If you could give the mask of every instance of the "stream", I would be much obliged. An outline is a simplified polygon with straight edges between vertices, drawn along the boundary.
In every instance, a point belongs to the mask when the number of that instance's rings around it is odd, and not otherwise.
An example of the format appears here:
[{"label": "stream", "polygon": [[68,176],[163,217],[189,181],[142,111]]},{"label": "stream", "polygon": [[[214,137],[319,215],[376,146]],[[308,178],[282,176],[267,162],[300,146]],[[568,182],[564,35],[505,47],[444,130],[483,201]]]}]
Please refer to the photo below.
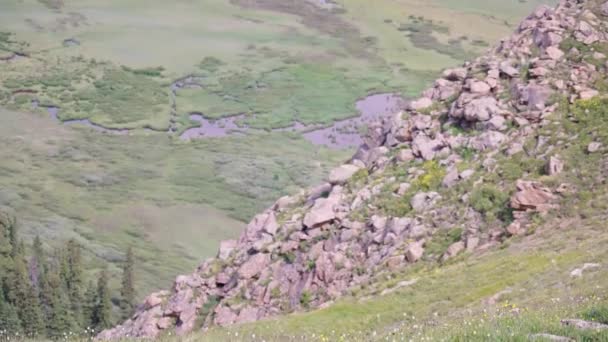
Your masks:
[{"label": "stream", "polygon": [[[388,93],[371,95],[360,100],[356,104],[356,108],[360,115],[355,117],[338,121],[329,126],[307,125],[296,121],[291,127],[273,129],[272,132],[300,132],[305,139],[316,145],[322,145],[330,148],[341,149],[356,147],[362,144],[361,129],[370,123],[400,110],[405,104],[405,100],[397,95]],[[200,113],[192,113],[189,119],[199,122],[201,126],[188,129],[180,135],[180,139],[187,140],[227,136],[237,134],[244,134],[253,129],[238,123],[247,116],[245,114],[213,120],[206,118]]]},{"label": "stream", "polygon": [[[355,148],[362,144],[362,136],[361,132],[368,124],[393,113],[397,112],[405,106],[405,100],[398,95],[389,93],[370,95],[356,102],[356,106],[359,116],[337,121],[328,126],[316,125],[308,125],[298,122],[289,127],[273,129],[272,132],[299,132],[307,140],[316,145],[320,145],[335,149]],[[213,120],[205,117],[204,113],[190,113],[190,119],[199,123],[198,127],[189,128],[178,137],[182,140],[187,141],[196,139],[215,138],[237,135],[244,135],[251,131],[264,131],[249,127],[243,124],[246,114],[237,115]],[[178,115],[176,98],[178,89],[193,88],[199,89],[203,87],[199,79],[192,76],[188,76],[173,82],[170,86],[171,115],[170,126],[167,133],[174,134],[177,130],[175,123]],[[122,135],[130,133],[131,129],[118,129],[105,127],[94,123],[87,119],[61,120],[58,116],[61,108],[57,106],[44,106],[52,119],[66,125],[79,125],[89,127],[99,132]],[[42,107],[37,101],[33,101],[31,105],[35,108]]]},{"label": "stream", "polygon": [[131,129],[125,129],[109,128],[96,124],[92,122],[88,119],[80,119],[62,120],[58,117],[60,110],[60,108],[56,106],[43,106],[39,105],[37,101],[33,101],[31,105],[35,108],[41,107],[46,109],[52,119],[64,125],[80,125],[88,127],[100,132],[120,135],[124,135],[129,133]]}]

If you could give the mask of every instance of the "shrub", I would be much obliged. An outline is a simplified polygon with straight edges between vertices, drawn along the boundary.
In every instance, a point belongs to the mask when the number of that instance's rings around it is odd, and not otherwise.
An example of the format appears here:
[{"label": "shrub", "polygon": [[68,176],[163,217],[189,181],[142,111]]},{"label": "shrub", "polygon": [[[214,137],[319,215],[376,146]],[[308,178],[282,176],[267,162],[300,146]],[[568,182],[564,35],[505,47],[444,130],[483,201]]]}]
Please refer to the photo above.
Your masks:
[{"label": "shrub", "polygon": [[297,257],[295,253],[293,252],[289,252],[287,253],[281,254],[282,258],[284,259],[286,263],[291,264],[293,264],[295,261]]},{"label": "shrub", "polygon": [[432,239],[426,244],[425,249],[425,253],[438,256],[444,254],[450,245],[461,240],[463,231],[462,228],[454,228],[449,230],[441,230],[434,234]]},{"label": "shrub", "polygon": [[359,170],[355,173],[353,175],[349,180],[348,182],[351,187],[356,187],[365,183],[369,175],[367,168],[364,168]]},{"label": "shrub", "polygon": [[300,300],[300,304],[305,308],[309,308],[310,304],[312,300],[312,296],[310,292],[306,291],[304,291],[301,295]]},{"label": "shrub", "polygon": [[507,203],[509,199],[509,194],[491,185],[484,185],[477,189],[471,194],[469,202],[472,207],[489,219],[498,218],[504,221],[509,221],[511,211]]},{"label": "shrub", "polygon": [[457,152],[463,160],[468,161],[472,160],[475,156],[476,152],[474,149],[467,147],[462,147],[458,149]]},{"label": "shrub", "polygon": [[582,314],[582,317],[586,320],[597,322],[604,324],[608,324],[608,305],[602,305],[604,306],[594,307],[590,309],[589,309]]},{"label": "shrub", "polygon": [[446,172],[436,161],[428,161],[423,164],[423,169],[425,170],[425,174],[421,176],[416,182],[419,188],[423,190],[427,191],[438,188],[441,184]]},{"label": "shrub", "polygon": [[309,260],[307,263],[307,270],[311,271],[315,269],[316,268],[316,264],[315,260]]}]

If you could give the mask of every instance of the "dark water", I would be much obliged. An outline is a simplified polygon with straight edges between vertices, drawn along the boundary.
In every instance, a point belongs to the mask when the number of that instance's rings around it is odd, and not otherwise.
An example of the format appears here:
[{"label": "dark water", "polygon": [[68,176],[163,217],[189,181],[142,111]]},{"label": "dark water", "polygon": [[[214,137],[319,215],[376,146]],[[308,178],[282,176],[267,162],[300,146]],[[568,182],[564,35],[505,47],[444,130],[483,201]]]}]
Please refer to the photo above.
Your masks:
[{"label": "dark water", "polygon": [[[307,140],[316,145],[322,145],[332,148],[341,149],[359,146],[362,142],[361,129],[370,123],[398,111],[405,106],[403,98],[394,94],[375,94],[367,97],[357,102],[356,107],[360,115],[356,117],[335,122],[331,126],[321,127],[314,125],[308,126],[298,122],[290,127],[272,130],[277,132],[281,131],[300,132]],[[187,129],[179,138],[186,140],[217,137],[223,137],[235,134],[243,134],[252,129],[238,124],[246,115],[233,116],[214,120],[207,119],[201,114],[192,114],[189,118],[202,124],[198,127]]]},{"label": "dark water", "polygon": [[[130,130],[126,129],[117,129],[107,128],[93,123],[88,119],[79,119],[69,120],[63,121],[59,119],[58,115],[60,111],[59,107],[49,106],[45,107],[51,118],[65,125],[80,125],[88,127],[100,132],[115,134],[128,134]],[[33,105],[35,108],[39,106],[37,102],[34,102]]]}]

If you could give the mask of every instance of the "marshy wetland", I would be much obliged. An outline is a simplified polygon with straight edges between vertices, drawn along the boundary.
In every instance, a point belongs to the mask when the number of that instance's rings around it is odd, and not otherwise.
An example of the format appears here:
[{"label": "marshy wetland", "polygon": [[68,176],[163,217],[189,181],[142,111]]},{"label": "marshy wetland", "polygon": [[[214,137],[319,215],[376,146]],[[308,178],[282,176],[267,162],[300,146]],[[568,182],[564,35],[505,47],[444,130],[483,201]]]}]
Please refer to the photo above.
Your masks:
[{"label": "marshy wetland", "polygon": [[253,214],[271,204],[277,198],[323,180],[328,170],[350,156],[370,120],[398,109],[404,100],[422,91],[442,68],[453,66],[484,51],[491,43],[508,34],[523,16],[542,1],[466,0],[377,0],[372,7],[364,0],[315,1],[253,0],[146,1],[145,8],[136,0],[5,0],[0,4],[0,204],[19,212],[24,237],[41,234],[48,243],[74,237],[85,247],[89,260],[120,261],[127,246],[134,245],[142,267],[138,268],[140,294],[167,285],[174,275],[191,269],[203,259],[214,254],[220,240],[236,236]]}]

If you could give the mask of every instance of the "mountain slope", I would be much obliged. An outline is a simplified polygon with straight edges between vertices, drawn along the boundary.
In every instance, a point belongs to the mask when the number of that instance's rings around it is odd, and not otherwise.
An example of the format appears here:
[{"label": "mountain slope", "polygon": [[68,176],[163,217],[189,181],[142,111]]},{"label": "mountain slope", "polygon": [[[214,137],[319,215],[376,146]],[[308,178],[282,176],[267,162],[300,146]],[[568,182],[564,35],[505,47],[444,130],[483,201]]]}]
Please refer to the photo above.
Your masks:
[{"label": "mountain slope", "polygon": [[[345,295],[356,297],[377,286],[404,287],[412,296],[412,302],[397,302],[421,311],[426,316],[450,316],[449,308],[463,309],[484,299],[496,302],[511,285],[534,294],[563,270],[602,256],[582,249],[600,247],[607,236],[598,223],[605,218],[605,180],[608,170],[604,147],[608,144],[604,95],[608,38],[605,22],[608,6],[597,1],[563,0],[555,9],[540,7],[520,24],[516,32],[492,51],[460,68],[445,71],[442,77],[403,112],[370,127],[365,142],[349,163],[330,172],[329,182],[295,196],[283,198],[254,218],[238,241],[224,241],[216,258],[205,261],[193,274],[177,277],[173,289],[150,295],[130,321],[102,333],[99,338],[155,337],[172,330],[181,335],[206,327],[246,323],[289,312],[322,307]],[[376,323],[362,311],[362,305],[342,304],[306,318],[312,327],[316,317],[335,317],[342,311],[347,319],[357,313],[363,316],[346,322],[383,326],[399,323],[390,308],[386,322],[379,317],[385,298],[369,306],[379,314]],[[468,268],[479,272],[465,277],[459,273]],[[445,306],[440,308],[427,296],[436,296]],[[606,279],[601,264],[600,269],[596,279]],[[568,237],[582,241],[580,245],[568,243]],[[592,289],[575,286],[578,294]],[[545,296],[528,296],[530,303]],[[533,281],[537,275],[548,282]],[[581,230],[568,229],[578,223]],[[439,291],[438,280],[447,294]]]}]

